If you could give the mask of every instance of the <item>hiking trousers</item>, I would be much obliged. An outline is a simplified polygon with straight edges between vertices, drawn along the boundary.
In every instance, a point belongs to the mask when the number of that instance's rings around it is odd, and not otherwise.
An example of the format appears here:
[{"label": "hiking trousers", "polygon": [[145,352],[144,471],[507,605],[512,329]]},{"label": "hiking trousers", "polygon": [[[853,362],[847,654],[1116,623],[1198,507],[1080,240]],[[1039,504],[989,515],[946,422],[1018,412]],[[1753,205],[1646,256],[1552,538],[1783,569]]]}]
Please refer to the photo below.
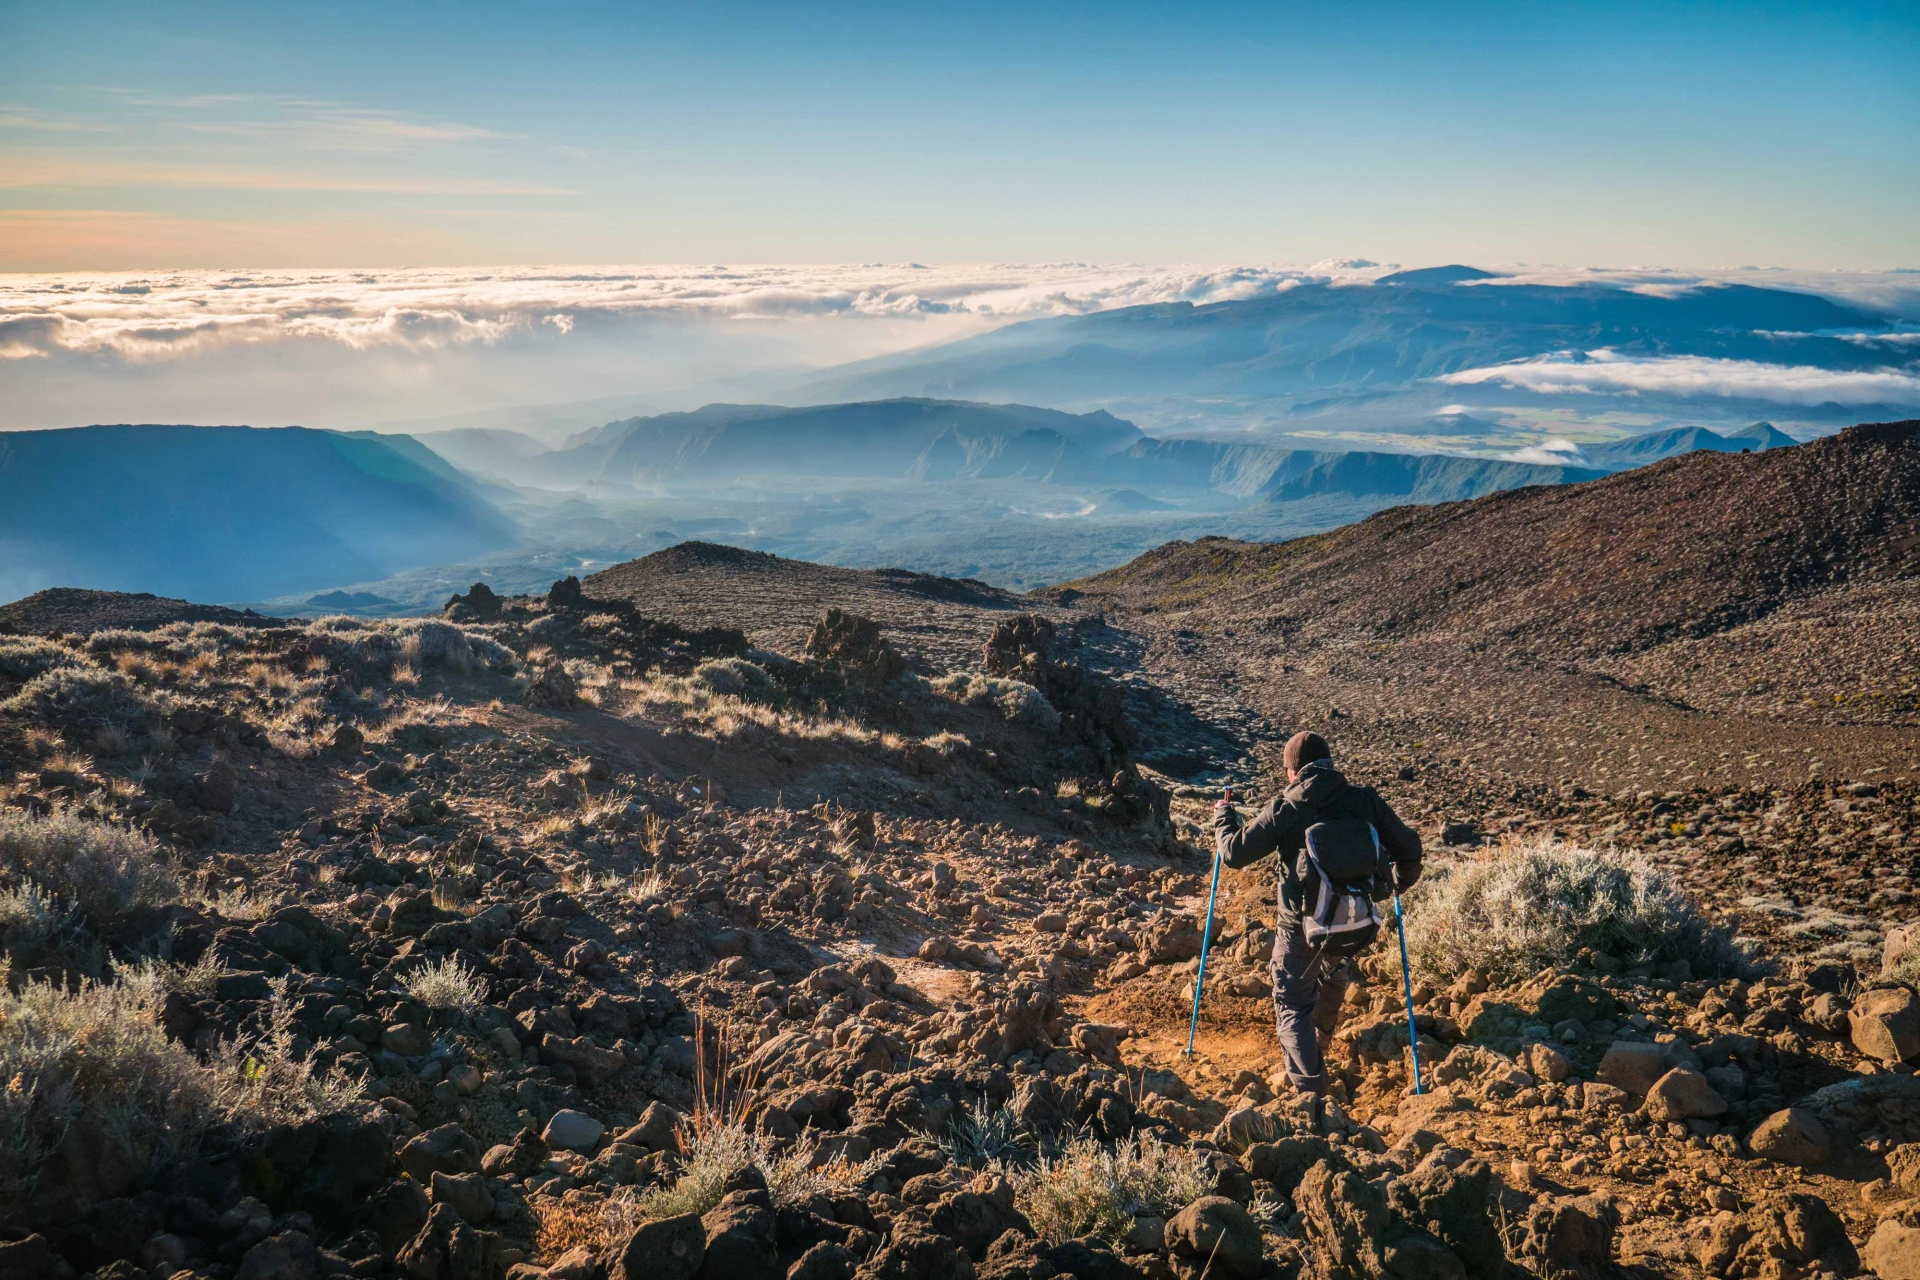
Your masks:
[{"label": "hiking trousers", "polygon": [[[1271,963],[1278,1040],[1289,1079],[1297,1091],[1316,1096],[1325,1095],[1328,1083],[1319,1034],[1332,1035],[1348,985],[1343,973],[1323,983],[1323,970],[1329,965],[1320,951],[1305,940],[1298,928],[1281,931],[1276,938]],[[1344,962],[1335,961],[1334,966],[1344,970]]]}]

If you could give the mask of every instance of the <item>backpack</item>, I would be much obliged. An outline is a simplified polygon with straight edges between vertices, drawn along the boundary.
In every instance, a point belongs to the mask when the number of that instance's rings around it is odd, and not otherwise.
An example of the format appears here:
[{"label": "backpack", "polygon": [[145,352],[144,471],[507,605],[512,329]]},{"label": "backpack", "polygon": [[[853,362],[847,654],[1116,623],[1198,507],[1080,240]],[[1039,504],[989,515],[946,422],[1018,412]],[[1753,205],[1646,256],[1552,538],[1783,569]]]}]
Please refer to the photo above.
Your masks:
[{"label": "backpack", "polygon": [[1372,824],[1360,819],[1332,819],[1310,825],[1304,833],[1303,872],[1299,885],[1301,926],[1304,940],[1332,958],[1352,956],[1364,951],[1375,940],[1383,920],[1373,901],[1381,883],[1390,883],[1391,867]]}]

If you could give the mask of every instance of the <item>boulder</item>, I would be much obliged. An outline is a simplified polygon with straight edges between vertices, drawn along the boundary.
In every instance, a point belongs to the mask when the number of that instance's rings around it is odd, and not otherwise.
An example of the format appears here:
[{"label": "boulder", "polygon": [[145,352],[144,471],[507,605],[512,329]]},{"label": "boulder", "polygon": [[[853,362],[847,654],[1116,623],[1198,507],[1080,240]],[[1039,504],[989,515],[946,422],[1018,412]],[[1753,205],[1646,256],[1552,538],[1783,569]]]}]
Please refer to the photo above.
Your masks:
[{"label": "boulder", "polygon": [[583,1112],[571,1108],[554,1112],[543,1132],[543,1139],[550,1148],[590,1153],[596,1148],[604,1131],[602,1122]]},{"label": "boulder", "polygon": [[75,1273],[70,1265],[56,1253],[45,1236],[35,1234],[16,1241],[0,1240],[0,1280],[71,1280]]},{"label": "boulder", "polygon": [[381,1047],[386,1051],[408,1058],[421,1057],[430,1052],[432,1045],[431,1035],[425,1026],[413,1023],[401,1022],[386,1027],[381,1036]]},{"label": "boulder", "polygon": [[1259,1226],[1245,1208],[1234,1200],[1220,1196],[1207,1196],[1193,1202],[1168,1221],[1163,1231],[1166,1250],[1174,1257],[1231,1275],[1254,1276],[1262,1269],[1262,1243]]},{"label": "boulder", "polygon": [[1757,1157],[1778,1163],[1809,1167],[1825,1162],[1833,1153],[1832,1141],[1825,1127],[1812,1112],[1799,1108],[1788,1108],[1774,1113],[1761,1123],[1748,1138],[1749,1149]]},{"label": "boulder", "polygon": [[1909,974],[1920,967],[1920,922],[1890,929],[1883,944],[1882,961],[1882,974],[1888,978],[1904,972]]},{"label": "boulder", "polygon": [[300,1231],[286,1231],[259,1242],[245,1253],[234,1275],[234,1280],[318,1280],[318,1259],[316,1246],[311,1237]]},{"label": "boulder", "polygon": [[1585,1280],[1597,1280],[1612,1273],[1614,1240],[1620,1216],[1610,1199],[1595,1194],[1561,1199],[1544,1198],[1533,1203],[1526,1220],[1520,1255],[1539,1261],[1550,1275],[1572,1274]]},{"label": "boulder", "polygon": [[1597,1071],[1597,1079],[1637,1097],[1643,1097],[1669,1069],[1666,1052],[1660,1045],[1643,1042],[1615,1041],[1603,1056]]},{"label": "boulder", "polygon": [[1907,1225],[1892,1216],[1881,1221],[1861,1252],[1861,1260],[1878,1280],[1920,1280],[1920,1226]]},{"label": "boulder", "polygon": [[1199,955],[1202,942],[1201,929],[1191,916],[1180,914],[1169,914],[1152,922],[1145,931],[1140,948],[1141,959],[1149,965],[1168,964],[1194,959]]},{"label": "boulder", "polygon": [[608,1251],[608,1280],[692,1280],[699,1272],[704,1259],[706,1234],[701,1218],[692,1213],[645,1223]]},{"label": "boulder", "polygon": [[1470,1276],[1497,1276],[1504,1267],[1505,1251],[1490,1210],[1495,1181],[1491,1168],[1483,1161],[1471,1158],[1455,1167],[1431,1158],[1409,1175],[1390,1183],[1389,1204],[1401,1221],[1438,1239],[1459,1259]]},{"label": "boulder", "polygon": [[682,1119],[681,1114],[666,1104],[656,1100],[649,1103],[640,1116],[638,1122],[618,1135],[617,1141],[656,1151],[677,1150],[679,1129]]},{"label": "boulder", "polygon": [[976,1260],[982,1259],[993,1242],[1010,1230],[1025,1234],[1032,1234],[1031,1225],[1015,1205],[1013,1188],[1003,1177],[980,1177],[966,1189],[941,1196],[932,1207],[928,1221],[935,1232],[953,1238]]},{"label": "boulder", "polygon": [[786,1273],[786,1280],[853,1280],[854,1264],[851,1255],[843,1245],[829,1241],[821,1241],[808,1248]]},{"label": "boulder", "polygon": [[703,1280],[781,1280],[785,1272],[777,1256],[777,1220],[772,1210],[752,1201],[753,1191],[728,1194],[718,1206],[700,1218],[705,1234],[705,1256],[697,1275]]},{"label": "boulder", "polygon": [[1729,1105],[1703,1074],[1684,1068],[1675,1068],[1661,1076],[1647,1092],[1645,1107],[1651,1119],[1663,1122],[1682,1122],[1693,1118],[1711,1119],[1725,1114]]},{"label": "boulder", "polygon": [[399,1154],[401,1169],[414,1180],[424,1186],[435,1171],[456,1174],[473,1172],[478,1166],[478,1144],[457,1125],[448,1124],[418,1135],[407,1142]]},{"label": "boulder", "polygon": [[897,1220],[888,1239],[857,1271],[855,1280],[975,1280],[976,1272],[970,1255],[952,1238],[925,1230],[909,1220]]},{"label": "boulder", "polygon": [[494,1198],[487,1189],[485,1179],[479,1174],[451,1175],[437,1171],[431,1177],[429,1192],[432,1204],[449,1204],[466,1222],[482,1225],[491,1219],[494,1211]]},{"label": "boulder", "polygon": [[1907,1143],[1892,1149],[1886,1155],[1890,1181],[1909,1196],[1920,1197],[1920,1143]]},{"label": "boulder", "polygon": [[405,1177],[393,1179],[367,1199],[358,1212],[357,1225],[372,1232],[385,1252],[393,1254],[417,1233],[428,1218],[431,1206],[419,1181]]},{"label": "boulder", "polygon": [[413,1280],[489,1280],[504,1269],[500,1262],[497,1236],[464,1223],[452,1207],[444,1204],[435,1206],[418,1234],[400,1250],[395,1260],[402,1274]]},{"label": "boulder", "polygon": [[1888,1064],[1920,1059],[1920,997],[1907,987],[1879,987],[1863,992],[1855,1001],[1849,1013],[1852,1042],[1862,1054]]},{"label": "boulder", "polygon": [[1309,1253],[1315,1262],[1317,1280],[1454,1280],[1467,1280],[1468,1272],[1457,1255],[1437,1238],[1401,1223],[1391,1211],[1385,1190],[1352,1171],[1321,1162],[1308,1171],[1293,1199],[1302,1216]]}]

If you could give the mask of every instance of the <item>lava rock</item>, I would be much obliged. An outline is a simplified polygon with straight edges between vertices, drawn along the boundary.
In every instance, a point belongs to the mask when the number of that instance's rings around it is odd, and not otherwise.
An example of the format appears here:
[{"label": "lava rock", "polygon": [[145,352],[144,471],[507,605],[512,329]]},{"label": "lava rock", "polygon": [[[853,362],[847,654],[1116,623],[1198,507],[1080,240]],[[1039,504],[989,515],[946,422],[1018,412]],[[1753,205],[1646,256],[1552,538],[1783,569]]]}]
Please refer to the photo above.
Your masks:
[{"label": "lava rock", "polygon": [[1164,1244],[1170,1255],[1205,1268],[1213,1265],[1233,1275],[1254,1276],[1262,1266],[1262,1239],[1258,1224],[1241,1204],[1222,1196],[1207,1196],[1193,1202],[1168,1221],[1164,1230]]},{"label": "lava rock", "polygon": [[1755,1156],[1778,1163],[1809,1167],[1825,1162],[1833,1153],[1832,1140],[1825,1127],[1812,1112],[1797,1107],[1776,1112],[1761,1123],[1748,1138],[1749,1148]]},{"label": "lava rock", "polygon": [[1849,1014],[1852,1041],[1860,1053],[1888,1064],[1920,1059],[1920,997],[1906,987],[1880,987],[1863,992],[1855,1001]]},{"label": "lava rock", "polygon": [[705,1254],[706,1232],[699,1215],[687,1214],[644,1223],[609,1253],[608,1280],[691,1280],[700,1272]]}]

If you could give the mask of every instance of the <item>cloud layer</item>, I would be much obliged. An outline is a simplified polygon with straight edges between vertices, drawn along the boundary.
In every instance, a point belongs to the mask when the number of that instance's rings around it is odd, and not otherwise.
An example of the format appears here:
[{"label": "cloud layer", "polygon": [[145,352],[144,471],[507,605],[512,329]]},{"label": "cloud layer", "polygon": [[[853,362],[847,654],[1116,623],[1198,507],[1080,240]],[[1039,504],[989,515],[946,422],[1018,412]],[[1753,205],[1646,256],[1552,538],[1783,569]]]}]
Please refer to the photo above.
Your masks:
[{"label": "cloud layer", "polygon": [[[738,320],[870,319],[951,320],[926,340],[1008,321],[1174,301],[1200,304],[1268,296],[1309,281],[1362,285],[1394,268],[1362,260],[1345,260],[1302,266],[1251,265],[1212,267],[1079,264],[555,267],[220,272],[203,270],[0,276],[0,357],[22,358],[62,351],[111,353],[139,360],[187,356],[223,346],[317,339],[354,349],[426,350],[526,336],[567,335],[624,316],[680,313]],[[1727,272],[1710,275],[1665,270],[1521,269],[1490,285],[1600,283],[1650,292],[1672,292],[1735,279],[1792,288],[1920,314],[1920,273]],[[1549,361],[1533,372],[1466,371],[1452,381],[1512,380],[1514,385],[1574,385],[1580,380]],[[1599,377],[1683,380],[1694,373],[1653,374],[1616,369]]]},{"label": "cloud layer", "polygon": [[1656,394],[1668,396],[1745,399],[1806,406],[1825,404],[1920,403],[1920,376],[1900,370],[1846,371],[1690,356],[1634,358],[1604,349],[1582,353],[1567,352],[1532,360],[1460,371],[1439,377],[1438,382],[1456,385],[1492,384],[1541,393],[1574,394]]},{"label": "cloud layer", "polygon": [[1079,313],[1152,302],[1214,302],[1273,294],[1308,280],[1362,282],[1380,273],[1373,264],[1340,262],[1310,267],[1120,267],[1067,264],[924,267],[920,265],[423,269],[380,271],[189,271],[0,276],[0,357],[20,358],[59,352],[109,352],[136,359],[179,357],[221,346],[317,338],[352,348],[431,349],[461,344],[494,343],[513,336],[566,335],[588,322],[646,313],[683,313],[742,320],[968,318],[975,327],[1008,320]]}]

